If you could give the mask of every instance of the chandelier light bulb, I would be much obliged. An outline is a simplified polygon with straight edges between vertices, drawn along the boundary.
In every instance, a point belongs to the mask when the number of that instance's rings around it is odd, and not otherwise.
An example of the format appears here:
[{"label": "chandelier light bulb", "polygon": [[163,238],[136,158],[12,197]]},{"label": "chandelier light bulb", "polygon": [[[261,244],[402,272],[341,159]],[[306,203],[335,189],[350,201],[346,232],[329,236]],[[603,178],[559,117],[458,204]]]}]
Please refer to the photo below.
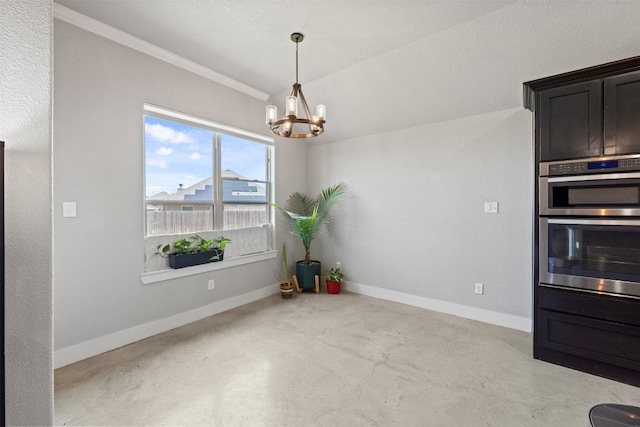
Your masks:
[{"label": "chandelier light bulb", "polygon": [[275,122],[277,121],[277,107],[274,105],[268,105],[266,108],[266,123],[267,125],[271,125]]},{"label": "chandelier light bulb", "polygon": [[295,96],[288,96],[285,101],[286,107],[285,117],[286,116],[297,116],[297,97]]}]

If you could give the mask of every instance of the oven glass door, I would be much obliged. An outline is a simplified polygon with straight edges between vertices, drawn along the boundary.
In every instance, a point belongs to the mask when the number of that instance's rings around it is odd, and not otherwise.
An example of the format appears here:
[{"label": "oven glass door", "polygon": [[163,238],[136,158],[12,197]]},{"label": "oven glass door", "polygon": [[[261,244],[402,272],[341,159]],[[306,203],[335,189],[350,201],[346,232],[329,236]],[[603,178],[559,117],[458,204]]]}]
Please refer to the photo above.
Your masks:
[{"label": "oven glass door", "polygon": [[627,173],[623,174],[596,175],[563,177],[540,177],[540,215],[586,215],[609,216],[640,216],[640,173]]},{"label": "oven glass door", "polygon": [[540,279],[541,283],[579,288],[618,294],[640,296],[640,220],[564,219],[540,218]]}]

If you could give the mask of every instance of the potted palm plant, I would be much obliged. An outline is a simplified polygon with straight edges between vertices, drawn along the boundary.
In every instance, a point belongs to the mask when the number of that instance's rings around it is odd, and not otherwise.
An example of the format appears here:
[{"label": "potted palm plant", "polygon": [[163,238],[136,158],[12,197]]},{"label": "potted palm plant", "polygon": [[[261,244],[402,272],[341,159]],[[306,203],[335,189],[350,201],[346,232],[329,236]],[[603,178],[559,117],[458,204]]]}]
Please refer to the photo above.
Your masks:
[{"label": "potted palm plant", "polygon": [[300,240],[305,250],[305,259],[296,263],[296,274],[294,278],[294,283],[304,290],[312,290],[319,291],[318,281],[320,276],[321,262],[311,259],[310,247],[313,240],[321,231],[325,230],[332,219],[331,210],[344,193],[344,184],[336,184],[323,190],[314,198],[299,192],[292,193],[283,208],[274,203],[273,206],[280,212],[281,216],[291,229],[293,234]]},{"label": "potted palm plant", "polygon": [[325,281],[326,281],[327,291],[330,294],[339,294],[341,289],[341,284],[344,280],[344,276],[340,269],[341,268],[331,268],[327,273]]}]

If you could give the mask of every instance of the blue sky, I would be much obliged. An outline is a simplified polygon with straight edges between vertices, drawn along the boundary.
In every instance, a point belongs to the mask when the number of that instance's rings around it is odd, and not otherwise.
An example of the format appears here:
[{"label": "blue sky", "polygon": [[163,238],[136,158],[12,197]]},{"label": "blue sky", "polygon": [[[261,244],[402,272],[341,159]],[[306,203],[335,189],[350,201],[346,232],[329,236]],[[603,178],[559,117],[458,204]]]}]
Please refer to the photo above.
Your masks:
[{"label": "blue sky", "polygon": [[[180,183],[187,187],[212,176],[213,172],[213,132],[209,130],[168,121],[145,115],[145,143],[146,197],[151,196],[163,190],[170,194],[175,193]],[[221,135],[222,155],[222,170],[229,169],[249,179],[265,180],[266,174],[265,165],[266,145],[228,135]]]}]

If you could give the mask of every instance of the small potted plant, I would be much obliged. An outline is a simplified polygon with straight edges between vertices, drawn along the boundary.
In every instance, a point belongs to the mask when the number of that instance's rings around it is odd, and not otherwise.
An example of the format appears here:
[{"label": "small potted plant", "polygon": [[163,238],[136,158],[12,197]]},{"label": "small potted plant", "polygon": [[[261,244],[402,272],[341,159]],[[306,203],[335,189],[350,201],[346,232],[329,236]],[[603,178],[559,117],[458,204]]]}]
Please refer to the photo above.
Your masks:
[{"label": "small potted plant", "polygon": [[282,249],[282,254],[283,268],[285,277],[284,280],[281,280],[280,287],[281,295],[283,299],[288,299],[292,298],[294,289],[291,281],[291,277],[289,274],[287,259],[286,247],[284,243]]},{"label": "small potted plant", "polygon": [[206,239],[198,235],[192,237],[179,239],[169,244],[165,245],[161,244],[157,247],[159,255],[169,258],[169,266],[174,269],[203,264],[211,262],[222,261],[224,254],[224,249],[228,243],[232,240],[221,236],[221,237],[210,239]]},{"label": "small potted plant", "polygon": [[341,289],[341,284],[344,280],[344,276],[340,269],[341,268],[332,268],[327,272],[326,279],[327,292],[330,294],[339,294]]}]

